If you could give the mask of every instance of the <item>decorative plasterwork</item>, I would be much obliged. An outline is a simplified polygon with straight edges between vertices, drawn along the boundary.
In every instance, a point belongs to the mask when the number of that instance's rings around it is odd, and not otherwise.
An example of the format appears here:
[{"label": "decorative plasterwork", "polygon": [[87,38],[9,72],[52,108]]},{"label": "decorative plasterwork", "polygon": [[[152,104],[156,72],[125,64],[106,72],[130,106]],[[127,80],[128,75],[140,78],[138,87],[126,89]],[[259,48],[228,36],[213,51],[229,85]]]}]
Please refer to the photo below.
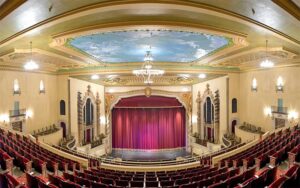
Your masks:
[{"label": "decorative plasterwork", "polygon": [[0,20],[1,20],[6,16],[12,12],[14,10],[25,2],[27,1],[25,0],[2,0],[0,6]]},{"label": "decorative plasterwork", "polygon": [[298,6],[294,0],[271,0],[285,10],[290,14],[292,15],[299,20],[300,20],[300,7],[298,2]]},{"label": "decorative plasterwork", "polygon": [[32,59],[38,63],[43,70],[44,71],[55,72],[59,69],[72,68],[78,68],[82,67],[83,63],[81,61],[74,59],[67,58],[63,56],[54,53],[39,49],[35,48],[33,48],[31,53],[30,49],[13,49],[2,54],[0,54],[0,66],[5,66],[17,68],[22,68],[25,63],[31,59]]},{"label": "decorative plasterwork", "polygon": [[275,66],[290,65],[289,61],[291,61],[297,57],[297,53],[291,52],[287,50],[282,47],[276,47],[270,48],[269,47],[267,55],[266,53],[266,49],[262,47],[259,47],[254,49],[239,53],[238,53],[234,55],[217,60],[210,64],[210,65],[214,66],[227,67],[238,67],[242,70],[254,68],[259,66],[259,63],[266,58],[266,55],[275,63]]},{"label": "decorative plasterwork", "polygon": [[[207,74],[207,76],[204,80],[198,77],[199,74],[168,74],[160,77],[154,77],[153,79],[154,83],[150,85],[154,85],[165,86],[174,85],[172,86],[179,85],[192,85],[197,83],[202,82],[219,77],[226,75],[224,74]],[[72,76],[72,77],[83,80],[106,86],[145,86],[143,78],[132,75],[125,74],[121,75],[110,75],[106,76],[104,75],[99,78],[99,80],[91,80],[91,76],[90,75],[86,75]],[[189,76],[184,76],[187,75]]]}]

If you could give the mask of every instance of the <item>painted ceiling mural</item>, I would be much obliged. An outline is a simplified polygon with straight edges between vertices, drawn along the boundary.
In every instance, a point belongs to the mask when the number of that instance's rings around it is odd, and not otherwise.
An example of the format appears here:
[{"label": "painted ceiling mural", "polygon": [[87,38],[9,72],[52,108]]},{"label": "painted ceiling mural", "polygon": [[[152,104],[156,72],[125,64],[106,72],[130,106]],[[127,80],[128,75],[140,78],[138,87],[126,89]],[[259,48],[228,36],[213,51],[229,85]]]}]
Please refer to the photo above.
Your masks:
[{"label": "painted ceiling mural", "polygon": [[121,31],[101,33],[76,37],[71,39],[67,42],[67,46],[90,56],[99,61],[108,63],[137,62],[142,62],[147,51],[150,49],[155,62],[176,62],[180,63],[185,62],[192,62],[203,58],[214,53],[219,50],[228,47],[232,44],[231,39],[222,36],[200,33],[182,31],[160,30],[136,30],[134,31]]}]

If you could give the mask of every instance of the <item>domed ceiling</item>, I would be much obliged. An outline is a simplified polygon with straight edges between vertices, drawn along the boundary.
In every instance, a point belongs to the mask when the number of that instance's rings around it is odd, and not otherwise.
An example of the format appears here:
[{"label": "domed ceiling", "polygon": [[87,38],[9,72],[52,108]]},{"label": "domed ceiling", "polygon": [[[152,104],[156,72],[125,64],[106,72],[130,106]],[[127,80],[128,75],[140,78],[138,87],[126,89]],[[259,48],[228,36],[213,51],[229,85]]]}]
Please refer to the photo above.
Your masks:
[{"label": "domed ceiling", "polygon": [[229,47],[232,43],[230,39],[226,37],[201,33],[169,30],[136,30],[134,31],[121,31],[101,33],[77,37],[68,40],[67,46],[72,48],[82,53],[90,56],[99,61],[108,63],[135,62],[142,62],[146,51],[150,50],[152,54],[154,61],[161,62],[178,62],[182,63],[195,61],[212,54],[219,50]]}]

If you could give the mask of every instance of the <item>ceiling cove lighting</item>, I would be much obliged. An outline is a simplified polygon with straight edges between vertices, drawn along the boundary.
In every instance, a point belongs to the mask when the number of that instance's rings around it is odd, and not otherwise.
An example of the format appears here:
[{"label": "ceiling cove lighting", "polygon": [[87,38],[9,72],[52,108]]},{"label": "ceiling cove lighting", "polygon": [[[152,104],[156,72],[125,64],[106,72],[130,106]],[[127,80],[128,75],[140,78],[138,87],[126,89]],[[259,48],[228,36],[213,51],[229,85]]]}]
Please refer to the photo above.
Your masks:
[{"label": "ceiling cove lighting", "polygon": [[274,63],[268,59],[268,40],[266,40],[266,52],[265,50],[266,55],[265,59],[260,63],[260,66],[263,68],[272,68],[274,65]]},{"label": "ceiling cove lighting", "polygon": [[206,78],[206,74],[201,73],[201,75],[200,73],[198,77],[202,79]]},{"label": "ceiling cove lighting", "polygon": [[91,76],[91,79],[94,80],[98,80],[100,78],[99,75],[95,74]]},{"label": "ceiling cove lighting", "polygon": [[35,62],[33,61],[32,56],[32,42],[30,42],[30,49],[31,57],[30,61],[29,61],[24,65],[24,69],[27,70],[35,70],[39,69],[39,65]]}]

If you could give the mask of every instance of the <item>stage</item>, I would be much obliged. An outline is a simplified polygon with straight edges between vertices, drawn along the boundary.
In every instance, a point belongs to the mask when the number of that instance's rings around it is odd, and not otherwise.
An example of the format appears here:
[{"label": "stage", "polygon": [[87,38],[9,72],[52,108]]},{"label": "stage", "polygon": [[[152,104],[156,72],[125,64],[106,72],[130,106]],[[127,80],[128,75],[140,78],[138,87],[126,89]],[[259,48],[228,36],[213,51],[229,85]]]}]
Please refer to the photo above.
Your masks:
[{"label": "stage", "polygon": [[113,158],[121,158],[122,160],[131,161],[161,161],[176,160],[177,156],[178,157],[186,158],[191,156],[191,154],[184,149],[160,150],[162,151],[144,150],[139,151],[137,150],[122,150],[112,149],[112,152],[110,156],[108,157]]}]

